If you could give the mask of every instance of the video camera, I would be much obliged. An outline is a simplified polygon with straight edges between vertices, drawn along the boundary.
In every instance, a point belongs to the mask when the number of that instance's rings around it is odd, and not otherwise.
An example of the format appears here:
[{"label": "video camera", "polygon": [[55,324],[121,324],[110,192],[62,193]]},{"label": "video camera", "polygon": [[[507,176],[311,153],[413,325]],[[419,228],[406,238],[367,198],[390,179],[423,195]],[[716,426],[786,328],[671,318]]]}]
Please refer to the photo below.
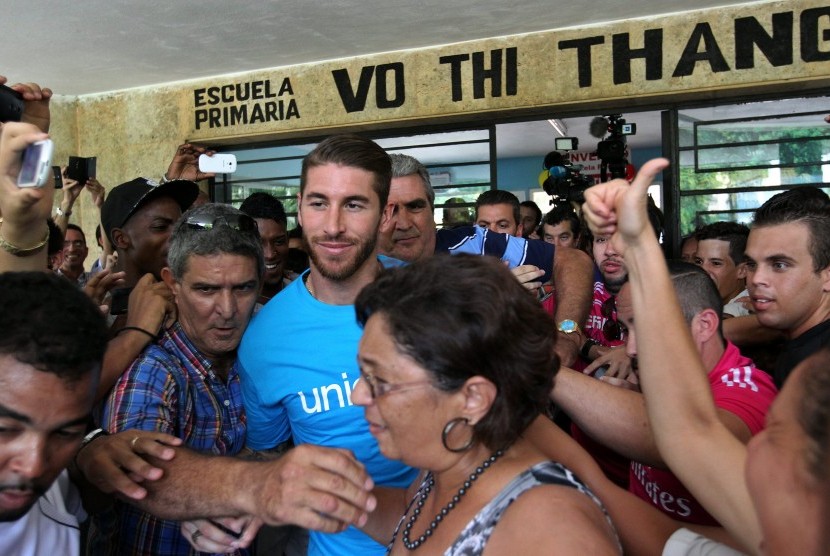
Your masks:
[{"label": "video camera", "polygon": [[551,196],[551,205],[558,205],[568,204],[573,202],[580,203],[584,202],[584,191],[595,184],[593,178],[581,174],[582,166],[571,163],[569,159],[559,151],[569,152],[578,148],[578,139],[574,137],[556,138],[555,145],[556,150],[550,152],[545,156],[543,164],[544,169],[540,177],[541,186],[547,194]]},{"label": "video camera", "polygon": [[626,177],[626,168],[629,161],[625,158],[626,152],[626,136],[636,134],[636,123],[627,123],[620,113],[596,119],[605,121],[608,136],[598,143],[596,153],[601,162],[600,170],[601,182],[608,181],[608,174],[610,170],[610,179],[622,178]]}]

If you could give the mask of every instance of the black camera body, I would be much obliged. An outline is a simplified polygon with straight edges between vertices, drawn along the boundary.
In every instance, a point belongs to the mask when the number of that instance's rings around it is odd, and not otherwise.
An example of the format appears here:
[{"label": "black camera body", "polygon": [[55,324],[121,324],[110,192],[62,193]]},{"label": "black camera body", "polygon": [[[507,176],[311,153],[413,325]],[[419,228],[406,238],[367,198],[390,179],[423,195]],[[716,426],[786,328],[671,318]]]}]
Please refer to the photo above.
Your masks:
[{"label": "black camera body", "polygon": [[[584,202],[584,193],[586,189],[594,185],[594,179],[581,173],[582,166],[573,164],[565,155],[557,151],[552,151],[545,156],[544,163],[544,168],[548,170],[548,176],[543,183],[542,186],[546,193],[551,196],[551,204],[558,205],[575,202],[580,203]],[[576,139],[573,144],[576,146]]]},{"label": "black camera body", "polygon": [[21,120],[24,110],[24,102],[21,94],[14,90],[4,85],[0,85],[0,123],[7,122],[16,122]]},{"label": "black camera body", "polygon": [[625,177],[628,163],[626,156],[626,136],[636,134],[636,123],[627,123],[621,114],[606,115],[608,136],[598,143],[596,153],[601,162],[601,181],[606,181],[609,172],[612,179]]}]

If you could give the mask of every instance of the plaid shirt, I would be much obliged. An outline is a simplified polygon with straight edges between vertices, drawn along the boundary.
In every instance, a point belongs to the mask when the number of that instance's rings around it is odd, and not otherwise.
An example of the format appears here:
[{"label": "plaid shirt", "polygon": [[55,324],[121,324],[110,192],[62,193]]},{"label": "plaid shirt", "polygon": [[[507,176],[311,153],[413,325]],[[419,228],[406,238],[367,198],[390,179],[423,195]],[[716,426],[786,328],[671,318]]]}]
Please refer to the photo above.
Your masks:
[{"label": "plaid shirt", "polygon": [[[186,446],[198,452],[217,455],[234,455],[243,448],[246,434],[246,420],[236,362],[230,371],[226,383],[215,375],[210,363],[199,353],[177,323],[155,343],[150,344],[118,381],[103,408],[102,426],[112,433],[130,429],[164,432],[183,439]],[[111,508],[93,517],[88,553],[99,555],[182,555],[197,554],[180,532],[179,522],[159,519],[124,502],[116,501]]]}]

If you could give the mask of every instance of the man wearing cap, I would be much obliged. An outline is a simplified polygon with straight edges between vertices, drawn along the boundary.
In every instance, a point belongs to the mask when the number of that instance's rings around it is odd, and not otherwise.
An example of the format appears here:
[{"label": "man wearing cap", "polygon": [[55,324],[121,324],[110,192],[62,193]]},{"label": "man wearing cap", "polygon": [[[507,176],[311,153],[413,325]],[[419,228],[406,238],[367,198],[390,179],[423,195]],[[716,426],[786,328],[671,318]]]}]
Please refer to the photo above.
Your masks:
[{"label": "man wearing cap", "polygon": [[166,264],[167,244],[173,225],[198,196],[198,186],[190,180],[174,180],[159,184],[146,178],[139,177],[114,188],[107,197],[102,208],[102,225],[118,254],[121,267],[126,273],[125,282],[126,287],[133,287],[143,275],[149,273],[160,280],[161,270]]}]

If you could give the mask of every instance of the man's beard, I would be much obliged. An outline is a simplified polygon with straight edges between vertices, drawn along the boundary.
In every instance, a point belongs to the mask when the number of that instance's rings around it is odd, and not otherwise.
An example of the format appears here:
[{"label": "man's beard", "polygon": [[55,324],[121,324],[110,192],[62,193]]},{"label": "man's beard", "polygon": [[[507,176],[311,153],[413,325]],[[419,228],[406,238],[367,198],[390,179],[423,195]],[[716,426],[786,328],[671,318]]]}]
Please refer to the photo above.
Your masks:
[{"label": "man's beard", "polygon": [[27,490],[31,491],[35,494],[31,505],[14,510],[7,511],[0,509],[0,522],[5,522],[16,521],[25,515],[37,501],[40,497],[44,495],[48,488],[36,483],[32,481],[23,481],[13,484],[6,484],[0,485],[0,493],[4,490]]},{"label": "man's beard", "polygon": [[304,247],[310,258],[313,265],[323,277],[335,281],[344,281],[352,277],[373,254],[377,243],[377,234],[357,244],[359,248],[351,260],[344,261],[343,265],[330,265],[326,266],[327,262],[317,254],[313,244],[308,240],[307,236],[303,235],[302,239]]}]

